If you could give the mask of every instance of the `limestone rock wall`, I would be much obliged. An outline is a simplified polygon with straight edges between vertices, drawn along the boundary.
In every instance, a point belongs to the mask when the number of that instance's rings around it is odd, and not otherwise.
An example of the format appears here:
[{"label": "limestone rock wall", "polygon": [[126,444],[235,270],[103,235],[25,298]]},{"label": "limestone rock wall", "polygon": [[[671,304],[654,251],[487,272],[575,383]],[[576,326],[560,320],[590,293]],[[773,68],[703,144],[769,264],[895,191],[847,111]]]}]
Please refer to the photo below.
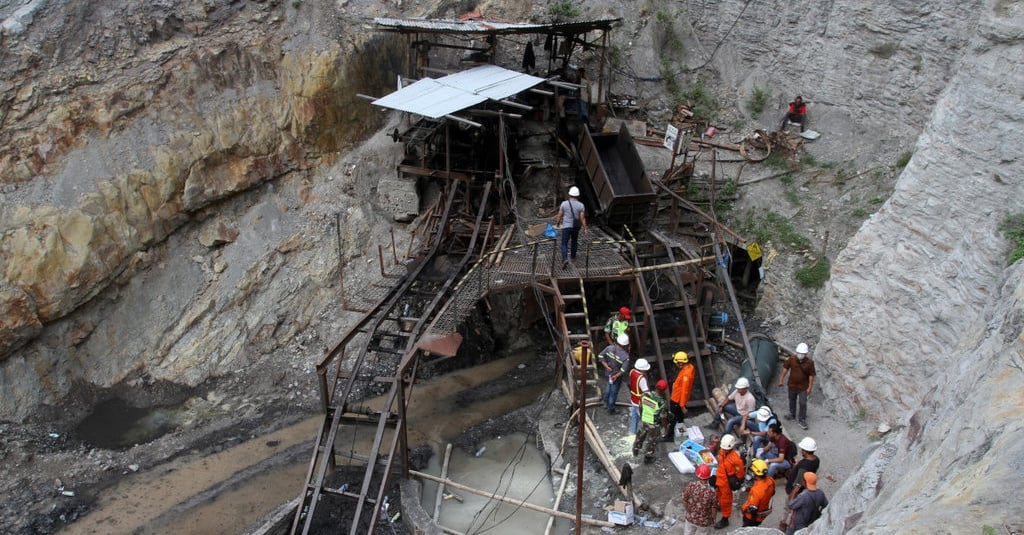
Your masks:
[{"label": "limestone rock wall", "polygon": [[811,102],[811,126],[822,125],[829,139],[876,138],[876,143],[860,162],[894,159],[899,143],[913,150],[913,158],[898,180],[894,194],[861,228],[835,260],[821,312],[823,331],[815,349],[820,375],[817,383],[836,404],[839,418],[864,418],[894,427],[867,457],[867,462],[844,486],[813,533],[974,533],[989,525],[999,531],[1019,528],[1024,507],[1012,495],[1024,458],[1019,412],[1024,405],[1023,266],[1006,266],[1010,245],[997,227],[1008,214],[1024,213],[1024,105],[1024,5],[1018,2],[836,2],[687,2],[683,12],[701,39],[689,49],[688,64],[699,67],[716,48],[714,63],[722,78],[737,87],[740,102],[754,85],[768,90],[777,101],[779,117],[784,102],[799,92]]},{"label": "limestone rock wall", "polygon": [[[133,374],[155,374],[189,385],[232,369],[245,357],[269,352],[304,328],[315,311],[302,303],[318,294],[332,294],[332,269],[305,271],[285,264],[324,264],[335,250],[319,243],[326,208],[311,216],[299,209],[323,196],[308,179],[311,167],[331,167],[340,152],[382,124],[384,116],[356,97],[356,93],[380,94],[393,84],[392,71],[379,66],[399,64],[401,53],[391,40],[360,31],[349,35],[341,6],[285,2],[168,2],[111,7],[85,0],[34,4],[30,15],[0,6],[4,27],[4,55],[0,60],[0,329],[0,418],[22,418],[40,403],[56,403],[79,383],[107,386]],[[356,245],[346,254],[361,255],[369,228],[378,224],[372,191],[352,190],[352,179],[339,173],[331,195],[357,205],[344,230]],[[192,247],[188,233],[212,216],[231,215],[242,227],[237,246]],[[261,200],[243,195],[272,180],[281,180],[283,189]],[[394,173],[392,166],[363,169],[364,179],[376,183],[378,172]],[[300,303],[287,314],[265,313],[294,299]],[[312,223],[319,239],[303,241],[301,234]],[[210,291],[212,277],[234,285]],[[210,358],[196,366],[196,355]]]},{"label": "limestone rock wall", "polygon": [[837,532],[850,525],[867,534],[902,524],[919,533],[976,533],[983,525],[1019,527],[1024,506],[1009,493],[1024,466],[1024,444],[1019,439],[1024,426],[1017,413],[1024,404],[1024,265],[1005,266],[1010,245],[997,227],[1007,215],[1024,213],[1024,159],[1021,155],[1024,118],[1024,7],[997,2],[980,8],[976,31],[935,107],[890,201],[866,223],[834,263],[832,277],[822,311],[823,330],[817,353],[824,372],[820,383],[833,398],[849,400],[851,411],[861,409],[872,419],[892,424],[899,432],[879,448],[856,479],[843,488],[829,517],[828,531]]}]

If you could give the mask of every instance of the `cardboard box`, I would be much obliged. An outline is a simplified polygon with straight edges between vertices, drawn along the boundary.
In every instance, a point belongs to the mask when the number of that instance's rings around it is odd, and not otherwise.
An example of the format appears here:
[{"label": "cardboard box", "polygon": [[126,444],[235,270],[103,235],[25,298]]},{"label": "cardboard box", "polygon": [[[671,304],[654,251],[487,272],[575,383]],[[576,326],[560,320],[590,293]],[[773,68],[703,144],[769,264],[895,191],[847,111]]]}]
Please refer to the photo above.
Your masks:
[{"label": "cardboard box", "polygon": [[634,505],[630,502],[620,500],[616,500],[614,506],[605,506],[608,513],[608,521],[618,525],[632,525],[634,521]]},{"label": "cardboard box", "polygon": [[704,436],[699,426],[692,426],[685,429],[689,440],[699,444],[704,444]]}]

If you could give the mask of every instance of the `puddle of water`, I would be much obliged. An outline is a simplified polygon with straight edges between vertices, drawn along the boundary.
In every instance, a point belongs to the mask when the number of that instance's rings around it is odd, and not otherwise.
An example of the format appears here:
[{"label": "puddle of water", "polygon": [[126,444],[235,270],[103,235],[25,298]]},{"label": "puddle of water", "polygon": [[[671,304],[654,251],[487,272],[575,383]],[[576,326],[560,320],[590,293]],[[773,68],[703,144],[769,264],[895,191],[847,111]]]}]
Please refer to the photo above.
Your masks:
[{"label": "puddle of water", "polygon": [[[100,495],[96,510],[62,530],[68,534],[194,533],[240,534],[266,514],[300,494],[308,463],[309,450],[296,462],[270,467],[258,475],[231,485],[195,506],[182,506],[209,489],[245,470],[298,444],[306,444],[310,447],[322,420],[317,416],[278,431],[200,458],[179,459],[127,477]],[[462,388],[472,387],[505,375],[519,365],[537,358],[531,355],[518,355],[469,369],[457,371],[416,386],[410,404],[410,445],[429,443],[443,456],[444,446],[466,428],[530,403],[551,386],[543,384],[521,388],[507,395],[466,407],[456,407],[454,398]],[[356,436],[338,437],[339,451],[353,445],[365,453],[373,434],[360,427]],[[546,506],[550,506],[550,482],[540,484],[549,494]],[[369,400],[367,406],[379,405],[381,400]],[[542,454],[530,446],[536,455]],[[542,458],[537,464],[545,466]]]},{"label": "puddle of water", "polygon": [[[452,481],[480,490],[491,492],[545,507],[553,507],[554,497],[545,455],[536,448],[533,437],[520,433],[515,433],[490,440],[480,445],[483,449],[480,456],[468,455],[457,448],[453,449],[448,475]],[[548,515],[460,490],[448,489],[445,494],[453,494],[461,498],[461,502],[454,498],[443,500],[438,523],[448,528],[464,533],[487,533],[495,535],[514,535],[524,533],[543,533],[548,520]],[[423,505],[428,514],[433,513],[437,484],[425,485]],[[570,524],[567,520],[556,519],[555,533],[564,532]],[[431,460],[430,472],[436,475],[440,472],[438,456]]]},{"label": "puddle of water", "polygon": [[132,406],[120,398],[113,398],[96,405],[92,413],[81,421],[75,430],[75,434],[84,441],[96,447],[108,449],[121,449],[151,441],[177,428],[180,423],[179,408],[174,406],[153,408],[141,408]]}]

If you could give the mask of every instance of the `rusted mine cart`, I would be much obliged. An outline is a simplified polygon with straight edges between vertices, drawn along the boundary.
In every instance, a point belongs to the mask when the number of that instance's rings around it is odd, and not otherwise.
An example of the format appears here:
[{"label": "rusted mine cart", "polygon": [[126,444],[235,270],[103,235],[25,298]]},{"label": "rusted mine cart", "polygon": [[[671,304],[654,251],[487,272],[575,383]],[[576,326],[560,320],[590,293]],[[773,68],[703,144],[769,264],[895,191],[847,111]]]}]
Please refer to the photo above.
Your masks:
[{"label": "rusted mine cart", "polygon": [[593,134],[584,129],[581,135],[579,149],[583,168],[586,172],[596,206],[594,212],[599,219],[610,226],[616,227],[623,224],[633,226],[651,215],[657,197],[648,178],[642,161],[630,134],[623,124],[618,133],[606,134]]}]

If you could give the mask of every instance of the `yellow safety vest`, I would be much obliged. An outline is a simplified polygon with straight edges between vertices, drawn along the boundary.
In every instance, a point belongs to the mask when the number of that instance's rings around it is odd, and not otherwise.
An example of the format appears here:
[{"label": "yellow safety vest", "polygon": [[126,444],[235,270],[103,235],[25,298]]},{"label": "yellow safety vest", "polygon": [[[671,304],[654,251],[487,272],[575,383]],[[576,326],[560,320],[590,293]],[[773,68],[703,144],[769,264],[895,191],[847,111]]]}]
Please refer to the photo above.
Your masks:
[{"label": "yellow safety vest", "polygon": [[656,416],[661,412],[664,401],[661,397],[648,392],[643,395],[641,399],[641,406],[642,410],[641,419],[643,423],[647,424],[654,425]]}]

